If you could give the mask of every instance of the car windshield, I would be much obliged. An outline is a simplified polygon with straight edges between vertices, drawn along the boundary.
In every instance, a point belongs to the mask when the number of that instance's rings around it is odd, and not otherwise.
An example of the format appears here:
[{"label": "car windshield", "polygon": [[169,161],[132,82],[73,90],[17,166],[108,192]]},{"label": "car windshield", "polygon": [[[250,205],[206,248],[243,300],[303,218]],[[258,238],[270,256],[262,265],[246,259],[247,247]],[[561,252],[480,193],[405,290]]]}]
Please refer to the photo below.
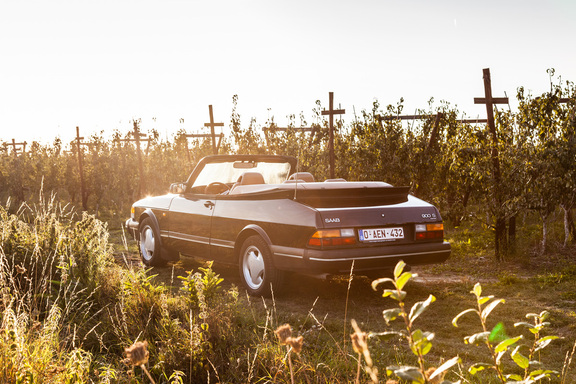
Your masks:
[{"label": "car windshield", "polygon": [[207,185],[214,182],[219,182],[229,184],[236,182],[243,173],[248,171],[261,173],[266,184],[280,184],[286,180],[291,167],[288,162],[237,162],[227,162],[209,163],[205,165],[194,182],[192,187]]}]

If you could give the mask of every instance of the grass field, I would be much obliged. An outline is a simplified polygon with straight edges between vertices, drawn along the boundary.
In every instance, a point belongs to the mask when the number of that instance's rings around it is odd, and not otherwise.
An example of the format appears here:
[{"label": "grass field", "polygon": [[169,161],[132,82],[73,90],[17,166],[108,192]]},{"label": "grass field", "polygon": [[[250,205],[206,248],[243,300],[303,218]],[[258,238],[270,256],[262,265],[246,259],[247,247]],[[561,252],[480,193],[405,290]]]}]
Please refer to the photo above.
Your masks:
[{"label": "grass field", "polygon": [[[471,315],[461,320],[457,329],[452,324],[452,319],[460,312],[475,305],[475,300],[471,292],[476,283],[481,283],[484,293],[507,300],[492,312],[488,324],[492,327],[501,322],[510,337],[523,334],[527,341],[531,340],[529,332],[513,325],[518,322],[527,321],[526,314],[550,311],[550,325],[545,334],[561,336],[538,356],[546,367],[561,372],[567,364],[566,359],[576,339],[576,264],[573,259],[574,248],[562,249],[558,243],[550,254],[540,255],[533,250],[537,241],[531,243],[524,241],[530,234],[520,234],[518,256],[501,263],[495,262],[489,245],[490,234],[479,229],[461,227],[446,234],[453,244],[454,254],[444,265],[415,267],[412,272],[418,275],[407,286],[407,305],[424,300],[431,294],[437,299],[418,320],[417,327],[435,333],[434,346],[426,358],[429,363],[436,366],[455,356],[461,356],[462,363],[449,378],[475,382],[492,382],[490,375],[479,375],[475,379],[463,372],[474,362],[490,362],[490,355],[486,347],[464,344],[464,337],[480,331],[480,321]],[[399,322],[386,325],[381,312],[396,305],[391,299],[382,297],[382,288],[375,292],[366,277],[353,277],[351,284],[347,276],[326,280],[291,274],[284,291],[273,299],[262,300],[240,295],[241,305],[251,309],[256,327],[259,319],[270,318],[270,328],[286,323],[290,324],[297,333],[305,336],[304,348],[300,356],[304,367],[303,377],[313,381],[319,377],[328,377],[354,379],[355,357],[350,352],[351,319],[355,319],[364,331],[375,334],[400,328]],[[383,340],[375,336],[370,338],[368,344],[375,364],[383,376],[386,365],[416,363],[407,344],[397,339]],[[157,282],[169,285],[174,283],[173,277],[200,266],[201,262],[183,257],[180,262],[166,268],[153,270]],[[240,286],[238,271],[233,268],[214,266],[215,271],[224,278],[224,287]],[[520,371],[507,355],[503,360],[505,366],[512,372]],[[133,260],[138,258],[134,241],[128,253]],[[569,369],[563,382],[572,382],[576,377]],[[343,366],[331,366],[332,361],[338,361]],[[339,350],[348,351],[338,357]]]},{"label": "grass field", "polygon": [[[285,290],[270,299],[252,298],[243,293],[236,269],[205,265],[187,257],[164,268],[144,269],[139,262],[135,241],[125,238],[119,226],[113,223],[109,227],[88,214],[80,217],[51,201],[23,208],[17,216],[1,209],[0,281],[2,324],[0,343],[0,382],[120,382],[221,383],[270,382],[368,382],[376,377],[381,382],[394,378],[385,372],[389,366],[418,365],[419,361],[406,340],[382,335],[403,331],[402,321],[386,322],[382,312],[399,306],[397,302],[381,294],[393,285],[389,282],[373,290],[368,278],[346,276],[325,280],[290,274]],[[518,233],[517,256],[496,263],[490,245],[491,233],[481,227],[463,226],[446,232],[453,246],[453,255],[445,264],[413,268],[415,274],[405,286],[407,310],[433,295],[435,299],[412,324],[427,334],[431,348],[423,357],[424,368],[436,367],[458,355],[460,362],[447,370],[446,380],[468,383],[502,382],[491,368],[472,375],[467,371],[471,365],[482,362],[494,365],[488,346],[466,344],[463,338],[482,331],[482,323],[473,312],[460,318],[458,329],[451,324],[455,316],[476,304],[475,283],[480,283],[484,294],[503,300],[485,320],[488,331],[499,325],[501,339],[523,335],[514,345],[527,344],[518,351],[528,356],[535,337],[524,327],[515,327],[516,322],[532,322],[525,314],[548,312],[550,316],[538,337],[560,336],[531,357],[543,365],[530,364],[529,371],[540,369],[557,371],[542,382],[572,383],[576,378],[571,359],[576,335],[576,266],[573,247],[566,249],[553,242],[547,254],[537,253],[538,227]],[[503,354],[498,368],[506,374],[525,374],[511,358],[512,346]],[[290,324],[293,344],[283,345],[275,333],[283,324]],[[360,351],[349,335],[367,332],[367,350]],[[361,331],[353,331],[352,320],[356,321]]]}]

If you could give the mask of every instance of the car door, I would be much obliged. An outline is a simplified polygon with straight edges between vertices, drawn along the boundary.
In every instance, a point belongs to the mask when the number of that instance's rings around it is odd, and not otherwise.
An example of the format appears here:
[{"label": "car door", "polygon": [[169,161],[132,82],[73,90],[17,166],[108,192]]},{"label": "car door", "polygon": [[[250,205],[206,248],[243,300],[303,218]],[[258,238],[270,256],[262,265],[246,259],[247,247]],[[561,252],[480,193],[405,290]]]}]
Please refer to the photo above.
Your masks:
[{"label": "car door", "polygon": [[199,194],[193,193],[184,193],[174,198],[170,207],[169,218],[169,235],[172,248],[186,255],[194,256],[208,259],[211,257],[210,252],[210,237],[211,221],[216,201],[212,195]]}]

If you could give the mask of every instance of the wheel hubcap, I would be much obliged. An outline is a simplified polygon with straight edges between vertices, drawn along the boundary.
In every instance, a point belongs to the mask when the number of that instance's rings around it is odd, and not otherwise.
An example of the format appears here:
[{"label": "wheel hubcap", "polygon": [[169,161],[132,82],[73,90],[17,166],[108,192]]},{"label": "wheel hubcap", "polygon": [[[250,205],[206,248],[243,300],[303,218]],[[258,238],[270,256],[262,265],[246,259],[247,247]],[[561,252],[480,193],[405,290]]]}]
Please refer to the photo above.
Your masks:
[{"label": "wheel hubcap", "polygon": [[252,289],[257,289],[261,287],[264,281],[265,267],[264,260],[262,254],[258,248],[254,246],[249,246],[246,250],[244,254],[243,261],[243,269],[244,279],[249,287]]},{"label": "wheel hubcap", "polygon": [[151,260],[154,254],[155,244],[155,240],[153,231],[151,227],[147,226],[141,231],[141,239],[140,246],[142,257],[146,260]]}]

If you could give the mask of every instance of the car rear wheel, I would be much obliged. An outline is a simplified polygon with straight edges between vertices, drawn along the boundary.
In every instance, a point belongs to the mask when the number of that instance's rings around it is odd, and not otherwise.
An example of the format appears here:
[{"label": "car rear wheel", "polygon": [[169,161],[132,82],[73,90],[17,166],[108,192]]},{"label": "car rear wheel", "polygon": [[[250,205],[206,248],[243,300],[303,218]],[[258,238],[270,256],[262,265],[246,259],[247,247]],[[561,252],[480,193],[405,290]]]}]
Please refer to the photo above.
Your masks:
[{"label": "car rear wheel", "polygon": [[161,253],[160,238],[158,233],[150,218],[145,218],[142,222],[139,229],[140,235],[139,250],[143,263],[148,266],[164,266],[167,262],[162,257]]},{"label": "car rear wheel", "polygon": [[256,296],[271,296],[271,290],[279,292],[282,282],[282,272],[277,270],[272,266],[270,249],[266,242],[259,236],[251,236],[245,240],[241,249],[239,264],[240,277],[249,294]]}]

